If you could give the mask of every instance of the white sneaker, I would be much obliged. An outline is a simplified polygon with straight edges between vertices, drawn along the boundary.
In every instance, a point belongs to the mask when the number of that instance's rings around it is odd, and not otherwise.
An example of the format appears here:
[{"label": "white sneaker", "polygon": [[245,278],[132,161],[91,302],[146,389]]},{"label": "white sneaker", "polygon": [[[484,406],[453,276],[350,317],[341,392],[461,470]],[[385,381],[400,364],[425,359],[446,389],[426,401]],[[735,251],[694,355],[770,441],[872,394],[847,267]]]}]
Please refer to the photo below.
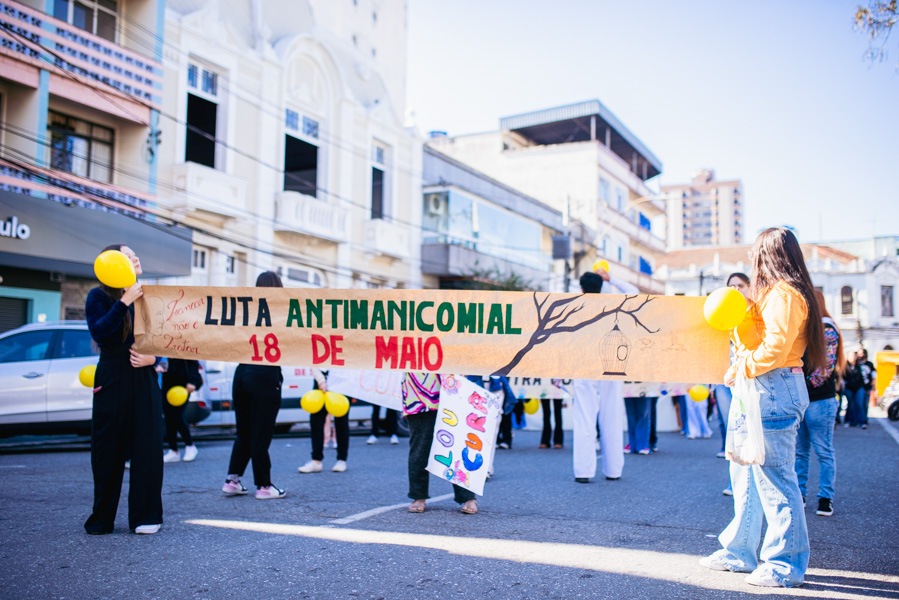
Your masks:
[{"label": "white sneaker", "polygon": [[374,435],[370,435],[366,442],[366,443],[370,445],[377,444],[378,442],[378,438]]},{"label": "white sneaker", "polygon": [[184,455],[182,459],[185,462],[190,462],[196,459],[198,454],[198,450],[195,445],[190,445],[185,447]]},{"label": "white sneaker", "polygon": [[399,444],[399,440],[397,435],[392,435],[390,439],[390,444],[395,445]]},{"label": "white sneaker", "polygon": [[135,530],[135,534],[149,535],[157,533],[161,529],[161,524],[153,524],[151,525],[146,525],[138,526]]},{"label": "white sneaker", "polygon": [[328,447],[332,449],[336,449],[338,445],[336,441],[332,439],[332,440],[329,442]]},{"label": "white sneaker", "polygon": [[322,461],[310,460],[304,465],[298,468],[298,472],[304,474],[313,473],[317,473],[322,472]]},{"label": "white sneaker", "polygon": [[131,465],[131,461],[130,460],[126,460],[128,461],[125,461],[124,468],[126,469],[130,469]]},{"label": "white sneaker", "polygon": [[338,460],[332,468],[332,472],[345,472],[347,469],[347,465],[346,461]]},{"label": "white sneaker", "polygon": [[286,491],[275,487],[274,485],[258,488],[255,493],[256,499],[264,500],[267,499],[278,499],[283,498],[287,495]]},{"label": "white sneaker", "polygon": [[170,449],[164,454],[163,459],[163,463],[170,463],[179,462],[181,459],[178,452]]}]

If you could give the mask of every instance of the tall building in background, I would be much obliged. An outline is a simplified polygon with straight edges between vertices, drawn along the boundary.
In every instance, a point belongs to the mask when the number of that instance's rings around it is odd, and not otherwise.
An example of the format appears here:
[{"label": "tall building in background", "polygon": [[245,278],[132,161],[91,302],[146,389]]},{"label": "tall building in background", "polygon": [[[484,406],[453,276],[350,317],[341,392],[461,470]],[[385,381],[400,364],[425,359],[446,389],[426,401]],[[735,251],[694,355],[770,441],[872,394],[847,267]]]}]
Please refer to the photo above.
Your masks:
[{"label": "tall building in background", "polygon": [[719,246],[739,244],[743,243],[744,206],[741,180],[716,181],[714,170],[702,169],[689,184],[663,185],[661,189],[667,206],[667,245],[669,249],[677,249],[685,247],[714,245]]},{"label": "tall building in background", "polygon": [[146,277],[190,273],[191,232],[160,219],[158,184],[158,124],[167,85],[162,64],[165,0],[2,0],[0,36],[0,256],[0,332],[31,322],[83,318],[86,293],[94,286],[93,263],[103,246],[124,242],[139,254]]},{"label": "tall building in background", "polygon": [[[501,118],[499,131],[449,137],[432,137],[428,145],[562,212],[566,219],[565,225],[572,238],[573,277],[591,269],[595,260],[602,258],[608,261],[616,277],[629,281],[648,293],[662,293],[664,286],[654,275],[655,263],[664,252],[666,242],[660,237],[665,206],[646,182],[661,174],[662,162],[598,99]],[[565,279],[559,273],[551,290],[562,291]]]}]

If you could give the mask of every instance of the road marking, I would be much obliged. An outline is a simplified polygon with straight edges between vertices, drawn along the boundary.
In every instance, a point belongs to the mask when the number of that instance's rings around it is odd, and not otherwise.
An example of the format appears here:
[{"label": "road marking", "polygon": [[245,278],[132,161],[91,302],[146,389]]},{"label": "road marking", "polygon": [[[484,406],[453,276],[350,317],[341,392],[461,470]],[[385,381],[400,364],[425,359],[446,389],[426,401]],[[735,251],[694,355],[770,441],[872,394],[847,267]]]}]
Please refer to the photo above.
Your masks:
[{"label": "road marking", "polygon": [[[373,516],[401,508],[409,507],[407,503],[393,505],[380,507],[338,519],[330,521],[331,524],[339,525],[343,525],[351,523]],[[455,495],[451,493],[429,499],[427,503],[431,504],[451,498]]]},{"label": "road marking", "polygon": [[873,420],[875,420],[883,426],[886,431],[894,440],[899,445],[899,431],[885,418],[877,418]]}]

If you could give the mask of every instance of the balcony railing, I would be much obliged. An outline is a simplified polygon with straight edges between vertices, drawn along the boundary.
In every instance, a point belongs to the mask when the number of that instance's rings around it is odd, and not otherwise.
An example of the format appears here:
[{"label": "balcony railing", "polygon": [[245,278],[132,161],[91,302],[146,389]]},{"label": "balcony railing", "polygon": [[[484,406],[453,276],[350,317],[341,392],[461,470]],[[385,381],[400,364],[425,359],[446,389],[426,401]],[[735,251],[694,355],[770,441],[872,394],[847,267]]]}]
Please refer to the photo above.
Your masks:
[{"label": "balcony railing", "polygon": [[378,253],[397,258],[405,259],[410,257],[410,242],[409,227],[400,225],[380,219],[373,219],[365,223],[364,230],[364,244],[366,248]]},{"label": "balcony railing", "polygon": [[114,212],[142,219],[148,218],[145,209],[155,206],[155,197],[126,190],[114,185],[100,183],[69,174],[37,167],[31,167],[26,170],[0,159],[0,190],[31,196],[42,197],[61,203],[110,212]]},{"label": "balcony railing", "polygon": [[110,86],[127,96],[156,108],[161,108],[162,65],[156,61],[13,0],[0,0],[0,52],[29,62],[40,68],[47,69],[51,64],[41,58],[42,48],[46,48],[46,56],[56,68],[69,72],[100,84]]},{"label": "balcony railing", "polygon": [[175,191],[171,197],[171,209],[192,211],[198,210],[231,218],[236,218],[247,214],[247,180],[196,163],[188,162],[177,165],[173,168],[173,180]]},{"label": "balcony railing", "polygon": [[304,194],[294,191],[284,191],[276,193],[276,214],[275,231],[284,232],[300,233],[340,243],[349,242],[350,238],[351,219],[349,210]]}]

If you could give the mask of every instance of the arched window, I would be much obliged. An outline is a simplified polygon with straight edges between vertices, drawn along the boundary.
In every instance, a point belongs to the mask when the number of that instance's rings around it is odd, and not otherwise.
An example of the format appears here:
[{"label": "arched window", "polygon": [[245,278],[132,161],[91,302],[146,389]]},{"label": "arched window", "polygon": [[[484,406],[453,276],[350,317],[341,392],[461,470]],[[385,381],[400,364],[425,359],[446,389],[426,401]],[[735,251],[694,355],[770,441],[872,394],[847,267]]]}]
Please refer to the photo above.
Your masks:
[{"label": "arched window", "polygon": [[846,315],[851,315],[853,312],[853,291],[851,286],[843,286],[841,289],[841,314]]}]

